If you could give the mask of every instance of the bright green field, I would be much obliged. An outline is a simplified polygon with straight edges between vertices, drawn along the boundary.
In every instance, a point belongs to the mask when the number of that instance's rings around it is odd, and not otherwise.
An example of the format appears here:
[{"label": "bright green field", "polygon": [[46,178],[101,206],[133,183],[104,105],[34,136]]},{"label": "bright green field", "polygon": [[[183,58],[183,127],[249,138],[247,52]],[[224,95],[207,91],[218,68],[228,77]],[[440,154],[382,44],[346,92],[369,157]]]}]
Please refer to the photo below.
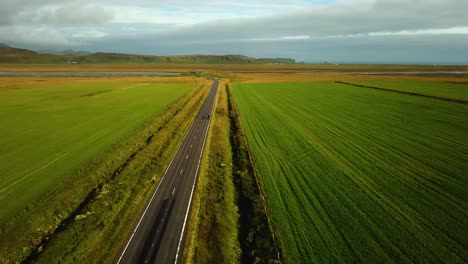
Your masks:
[{"label": "bright green field", "polygon": [[62,182],[91,160],[139,126],[150,117],[162,112],[169,104],[190,90],[194,85],[187,83],[155,83],[139,84],[124,82],[120,83],[96,83],[76,85],[68,84],[50,87],[24,87],[17,89],[0,89],[0,205],[0,223],[4,222],[18,210],[22,209]]},{"label": "bright green field", "polygon": [[353,82],[353,83],[371,86],[388,89],[415,93],[443,98],[453,99],[460,100],[468,102],[468,84],[461,84],[438,82],[405,82],[401,81],[389,82],[383,82],[373,81],[371,82]]},{"label": "bright green field", "polygon": [[410,263],[468,263],[468,174],[468,105],[363,88],[362,89],[334,83],[275,83],[271,84],[234,84],[233,91],[240,113],[240,117],[257,164],[257,170],[268,196],[274,220],[281,234],[286,250],[286,255],[291,263]]}]

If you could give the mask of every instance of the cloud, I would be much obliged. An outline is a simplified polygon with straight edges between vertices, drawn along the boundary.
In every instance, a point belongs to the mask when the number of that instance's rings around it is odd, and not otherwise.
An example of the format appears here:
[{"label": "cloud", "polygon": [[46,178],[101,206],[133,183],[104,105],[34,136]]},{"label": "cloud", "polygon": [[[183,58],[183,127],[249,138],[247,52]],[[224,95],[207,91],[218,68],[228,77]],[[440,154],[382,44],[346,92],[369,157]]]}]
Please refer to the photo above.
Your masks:
[{"label": "cloud", "polygon": [[58,46],[65,47],[81,45],[81,41],[76,41],[72,38],[72,34],[65,31],[47,27],[34,27],[34,28],[22,26],[16,26],[12,27],[0,27],[0,42],[7,43],[11,45],[20,47],[24,46],[30,48],[37,46],[43,46],[45,50],[48,45],[53,46]]},{"label": "cloud", "polygon": [[7,25],[56,25],[60,26],[75,25],[100,25],[111,21],[114,15],[111,11],[103,6],[96,5],[91,1],[86,0],[76,1],[40,0],[33,1],[19,0],[0,0],[0,25],[6,26]]},{"label": "cloud", "polygon": [[382,59],[389,60],[393,58],[423,60],[419,49],[429,54],[427,62],[438,52],[453,60],[468,60],[465,55],[451,56],[457,52],[468,54],[467,38],[468,34],[468,1],[464,0],[354,0],[319,0],[315,1],[299,0],[206,1],[180,0],[162,0],[158,1],[142,0],[104,0],[97,2],[90,0],[61,1],[57,0],[0,0],[0,42],[17,43],[24,45],[82,46],[80,49],[153,54],[216,53],[239,53],[256,56],[295,57],[301,60],[337,60],[342,59],[355,60],[356,56],[362,60]]},{"label": "cloud", "polygon": [[301,61],[320,63],[326,61],[334,63],[416,63],[439,64],[468,64],[468,50],[466,44],[468,40],[468,35],[445,35],[441,37],[434,35],[397,35],[395,36],[376,36],[372,37],[364,36],[321,38],[298,39],[290,41],[279,40],[259,41],[242,41],[196,42],[187,43],[182,41],[168,41],[157,38],[145,38],[145,42],[138,39],[122,39],[102,38],[86,48],[97,51],[122,52],[136,53],[147,54],[174,55],[193,54],[240,54],[257,57],[291,57]]},{"label": "cloud", "polygon": [[34,22],[42,24],[55,25],[101,25],[112,20],[113,16],[113,13],[103,7],[92,4],[82,4],[78,2],[74,2],[59,6],[54,6],[46,8],[42,8],[36,11],[30,11],[25,13],[24,17],[31,17]]},{"label": "cloud", "polygon": [[13,21],[13,17],[21,10],[21,6],[14,0],[0,0],[0,25],[11,24]]},{"label": "cloud", "polygon": [[300,11],[285,14],[255,18],[233,19],[212,21],[183,27],[161,34],[161,37],[180,39],[204,40],[231,39],[276,38],[291,36],[325,37],[330,36],[360,34],[369,34],[379,32],[388,32],[428,30],[468,26],[468,18],[465,14],[465,10],[468,10],[468,1],[447,0],[443,1],[430,0],[426,1],[413,1],[409,5],[407,1],[391,0],[379,0],[375,2],[346,2],[328,6],[316,6]]}]

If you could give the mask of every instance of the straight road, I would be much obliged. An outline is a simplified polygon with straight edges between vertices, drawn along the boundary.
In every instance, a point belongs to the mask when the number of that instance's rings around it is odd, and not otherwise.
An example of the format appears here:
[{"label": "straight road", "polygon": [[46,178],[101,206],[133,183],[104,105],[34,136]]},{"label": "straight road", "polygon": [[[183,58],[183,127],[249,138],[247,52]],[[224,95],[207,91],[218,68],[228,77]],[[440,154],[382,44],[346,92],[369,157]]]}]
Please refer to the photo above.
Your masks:
[{"label": "straight road", "polygon": [[150,200],[133,232],[117,263],[180,263],[185,239],[186,224],[203,150],[218,89],[218,81],[215,80],[208,95],[195,119],[190,127],[158,186]]}]

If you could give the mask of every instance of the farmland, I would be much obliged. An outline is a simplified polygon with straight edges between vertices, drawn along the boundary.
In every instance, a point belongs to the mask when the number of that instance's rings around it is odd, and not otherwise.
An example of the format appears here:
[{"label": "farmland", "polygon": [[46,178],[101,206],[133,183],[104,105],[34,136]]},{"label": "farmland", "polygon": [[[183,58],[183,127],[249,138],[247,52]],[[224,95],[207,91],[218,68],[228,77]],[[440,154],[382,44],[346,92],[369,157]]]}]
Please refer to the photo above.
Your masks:
[{"label": "farmland", "polygon": [[[468,168],[468,105],[417,96],[413,96],[334,83],[235,83],[232,90],[238,106],[241,120],[256,163],[256,168],[261,184],[266,192],[275,226],[279,230],[289,263],[315,263],[344,262],[372,263],[379,262],[462,263],[468,261],[467,248],[468,229],[465,223],[468,216],[468,205],[466,201],[468,182],[466,175]],[[401,89],[416,89],[421,93],[453,96],[461,100],[468,95],[466,87],[443,83],[382,83],[378,85]]]},{"label": "farmland", "polygon": [[2,148],[0,155],[1,184],[0,189],[0,200],[3,205],[0,209],[0,222],[4,221],[17,211],[26,207],[31,201],[36,200],[76,171],[88,161],[140,125],[149,117],[163,111],[167,105],[188,91],[192,85],[186,84],[166,84],[109,82],[110,83],[91,83],[86,85],[66,84],[51,87],[45,86],[40,88],[30,87],[1,88],[0,119],[3,125],[0,134],[0,144]]},{"label": "farmland", "polygon": [[[189,123],[184,122],[193,118],[192,112],[198,109],[207,90],[208,81],[194,78],[178,77],[160,77],[156,78],[48,78],[44,79],[30,78],[0,78],[2,133],[2,175],[2,201],[0,231],[0,262],[11,262],[24,261],[33,251],[42,252],[42,243],[50,239],[60,225],[60,235],[55,244],[65,247],[61,250],[51,250],[50,258],[57,259],[65,255],[74,259],[108,261],[118,249],[115,243],[121,243],[132,222],[152,189],[154,181],[160,179],[153,174],[159,173],[164,169]],[[79,213],[84,217],[92,210],[94,222],[82,221],[75,226],[73,220]],[[106,232],[107,243],[103,244],[101,235]],[[100,223],[98,234],[91,231],[96,228],[96,222]],[[72,247],[75,254],[66,253]],[[70,241],[80,241],[78,246]],[[99,250],[104,244],[107,250]],[[102,259],[98,259],[95,251]]]}]

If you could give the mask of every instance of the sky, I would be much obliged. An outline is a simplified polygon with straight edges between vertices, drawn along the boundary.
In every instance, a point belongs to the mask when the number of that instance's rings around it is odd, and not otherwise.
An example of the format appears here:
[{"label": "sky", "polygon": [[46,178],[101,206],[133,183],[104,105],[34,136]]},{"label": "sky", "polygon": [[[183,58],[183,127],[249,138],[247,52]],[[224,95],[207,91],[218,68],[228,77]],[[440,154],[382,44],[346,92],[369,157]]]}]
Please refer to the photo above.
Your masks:
[{"label": "sky", "polygon": [[0,0],[0,42],[17,47],[39,50],[61,50],[65,49],[159,55],[204,54],[239,54],[256,57],[288,57],[307,62],[354,63],[416,63],[439,64],[468,64],[468,0],[269,0],[233,1],[221,0],[203,1],[181,0],[33,0]]}]

